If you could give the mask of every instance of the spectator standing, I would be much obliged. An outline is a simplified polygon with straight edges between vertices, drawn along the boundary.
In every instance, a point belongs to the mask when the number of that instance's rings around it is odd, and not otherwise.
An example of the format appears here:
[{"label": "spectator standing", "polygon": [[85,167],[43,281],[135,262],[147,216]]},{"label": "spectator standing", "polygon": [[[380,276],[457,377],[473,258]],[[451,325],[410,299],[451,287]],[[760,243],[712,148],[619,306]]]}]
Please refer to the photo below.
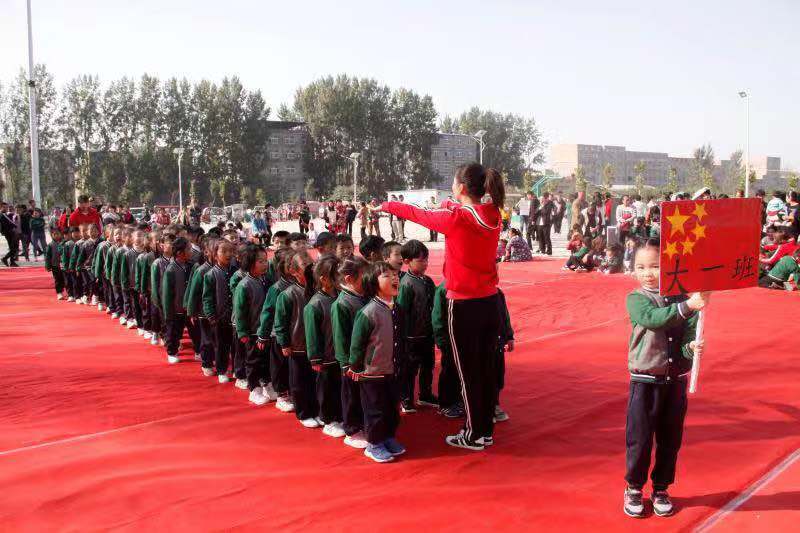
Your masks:
[{"label": "spectator standing", "polygon": [[525,235],[526,241],[529,247],[532,247],[531,236],[536,237],[538,236],[537,227],[537,222],[539,214],[540,205],[541,205],[540,201],[536,196],[531,193],[527,194],[529,201],[529,224]]},{"label": "spectator standing", "polygon": [[552,255],[551,228],[552,222],[556,215],[556,205],[551,199],[549,192],[543,193],[536,223],[537,231],[537,239],[539,243],[538,253]]},{"label": "spectator standing", "polygon": [[585,191],[578,191],[576,196],[571,205],[571,215],[570,226],[571,228],[577,225],[581,225],[579,220],[582,212],[588,205],[585,199]]},{"label": "spectator standing", "polygon": [[46,222],[44,218],[42,210],[38,208],[34,208],[32,211],[32,216],[30,220],[31,236],[31,241],[35,259],[40,255],[44,255],[46,250],[46,241],[45,230]]},{"label": "spectator standing", "polygon": [[631,197],[625,195],[622,199],[622,203],[616,208],[616,219],[618,231],[618,238],[619,242],[626,242],[627,237],[632,229],[633,223],[636,218],[636,211],[632,205]]},{"label": "spectator standing", "polygon": [[[436,209],[438,206],[436,201],[436,197],[432,196],[426,203],[426,209]],[[438,242],[438,232],[432,229],[429,230],[430,236],[430,242]]]},{"label": "spectator standing", "polygon": [[100,230],[102,227],[102,222],[99,213],[90,204],[90,198],[86,194],[78,196],[78,208],[71,212],[69,216],[69,227],[77,227],[83,224],[95,224]]},{"label": "spectator standing", "polygon": [[520,217],[520,231],[523,236],[528,233],[530,224],[530,208],[532,193],[529,192],[522,196],[515,206]]},{"label": "spectator standing", "polygon": [[356,216],[356,208],[354,204],[350,202],[346,202],[346,233],[352,237],[353,229],[353,224],[355,220]]},{"label": "spectator standing", "polygon": [[566,213],[567,203],[559,190],[555,195],[554,199],[555,207],[556,207],[553,222],[553,229],[555,233],[560,234],[561,230],[562,223]]}]

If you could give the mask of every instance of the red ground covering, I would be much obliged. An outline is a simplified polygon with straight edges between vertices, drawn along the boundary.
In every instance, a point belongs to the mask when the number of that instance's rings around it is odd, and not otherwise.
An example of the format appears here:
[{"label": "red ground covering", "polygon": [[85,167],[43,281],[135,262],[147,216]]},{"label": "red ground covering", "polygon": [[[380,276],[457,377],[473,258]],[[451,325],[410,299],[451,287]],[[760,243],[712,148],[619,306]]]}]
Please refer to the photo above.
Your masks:
[{"label": "red ground covering", "polygon": [[[708,354],[704,361],[699,394],[691,398],[684,443],[673,494],[680,511],[672,518],[629,519],[622,514],[625,408],[627,399],[626,344],[629,331],[623,300],[634,283],[629,277],[559,272],[559,261],[502,265],[501,281],[508,298],[519,349],[508,356],[507,387],[501,400],[512,419],[498,426],[495,446],[482,454],[448,448],[442,437],[459,426],[427,410],[404,418],[398,435],[410,451],[394,464],[378,465],[318,431],[302,428],[291,415],[248,405],[246,393],[201,376],[197,362],[167,366],[163,348],[153,347],[93,309],[55,301],[48,274],[36,269],[0,271],[0,352],[3,368],[0,427],[0,531],[68,529],[193,530],[277,528],[335,530],[422,527],[429,531],[489,528],[508,530],[559,529],[563,530],[684,529],[701,522],[800,446],[800,363],[793,348],[782,345],[771,334],[787,335],[775,322],[775,313],[796,318],[800,303],[795,294],[752,289],[714,295],[707,322]],[[760,519],[784,517],[799,509],[796,483],[793,489],[768,486],[752,503]],[[431,270],[438,282],[441,256],[435,253]]]}]

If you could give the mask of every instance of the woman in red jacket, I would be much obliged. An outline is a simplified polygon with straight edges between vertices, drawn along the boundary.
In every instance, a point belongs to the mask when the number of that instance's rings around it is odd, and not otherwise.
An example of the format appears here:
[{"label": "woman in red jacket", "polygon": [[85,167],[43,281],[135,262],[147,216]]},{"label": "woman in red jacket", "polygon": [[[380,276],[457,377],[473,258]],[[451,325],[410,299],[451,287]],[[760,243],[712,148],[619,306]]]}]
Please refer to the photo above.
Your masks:
[{"label": "woman in red jacket", "polygon": [[[474,163],[458,167],[451,189],[457,202],[445,201],[438,209],[423,209],[398,202],[384,202],[380,209],[398,217],[412,221],[446,236],[444,274],[447,284],[449,335],[461,384],[466,418],[464,427],[459,434],[446,437],[446,442],[453,446],[474,450],[482,450],[493,443],[496,361],[496,351],[501,324],[497,292],[498,277],[495,259],[501,226],[501,215],[498,207],[503,206],[505,194],[502,176],[494,169],[485,169],[481,164]],[[483,204],[482,199],[488,193],[491,201]]]}]

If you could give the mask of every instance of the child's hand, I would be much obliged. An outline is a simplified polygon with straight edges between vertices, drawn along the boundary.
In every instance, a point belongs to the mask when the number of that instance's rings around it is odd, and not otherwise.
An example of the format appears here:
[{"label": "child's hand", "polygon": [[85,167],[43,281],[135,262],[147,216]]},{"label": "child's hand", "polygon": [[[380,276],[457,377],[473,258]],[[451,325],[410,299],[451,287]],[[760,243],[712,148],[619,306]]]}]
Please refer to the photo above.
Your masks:
[{"label": "child's hand", "polygon": [[509,352],[513,352],[515,347],[515,342],[512,338],[512,340],[509,340],[506,344],[506,350]]},{"label": "child's hand", "polygon": [[704,351],[704,339],[697,341],[690,341],[690,348],[697,357],[701,357]]},{"label": "child's hand", "polygon": [[701,310],[707,305],[708,301],[708,293],[699,292],[697,293],[693,293],[690,297],[686,302],[689,308],[695,311]]},{"label": "child's hand", "polygon": [[283,356],[288,357],[292,355],[292,351],[290,347],[286,347],[282,348],[281,352]]}]

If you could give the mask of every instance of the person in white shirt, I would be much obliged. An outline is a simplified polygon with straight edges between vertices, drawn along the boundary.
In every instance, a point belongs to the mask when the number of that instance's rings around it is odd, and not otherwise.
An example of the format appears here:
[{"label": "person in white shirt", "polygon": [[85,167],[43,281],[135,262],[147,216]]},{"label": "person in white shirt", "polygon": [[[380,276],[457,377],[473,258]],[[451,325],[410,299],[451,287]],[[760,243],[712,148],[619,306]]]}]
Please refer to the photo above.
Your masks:
[{"label": "person in white shirt", "polygon": [[316,230],[313,222],[309,222],[309,228],[307,233],[307,237],[308,245],[313,247],[319,234]]},{"label": "person in white shirt", "polygon": [[520,233],[524,236],[528,235],[529,226],[531,222],[530,217],[531,193],[527,193],[527,195],[523,196],[518,202],[515,207],[518,211],[521,220],[520,229]]},{"label": "person in white shirt", "polygon": [[616,218],[619,238],[619,242],[624,243],[633,225],[634,220],[637,216],[636,211],[631,204],[631,198],[625,194],[622,199],[622,203],[616,207]]},{"label": "person in white shirt", "polygon": [[645,218],[647,211],[647,206],[642,200],[641,196],[637,194],[634,196],[633,207],[635,211],[637,218]]}]

